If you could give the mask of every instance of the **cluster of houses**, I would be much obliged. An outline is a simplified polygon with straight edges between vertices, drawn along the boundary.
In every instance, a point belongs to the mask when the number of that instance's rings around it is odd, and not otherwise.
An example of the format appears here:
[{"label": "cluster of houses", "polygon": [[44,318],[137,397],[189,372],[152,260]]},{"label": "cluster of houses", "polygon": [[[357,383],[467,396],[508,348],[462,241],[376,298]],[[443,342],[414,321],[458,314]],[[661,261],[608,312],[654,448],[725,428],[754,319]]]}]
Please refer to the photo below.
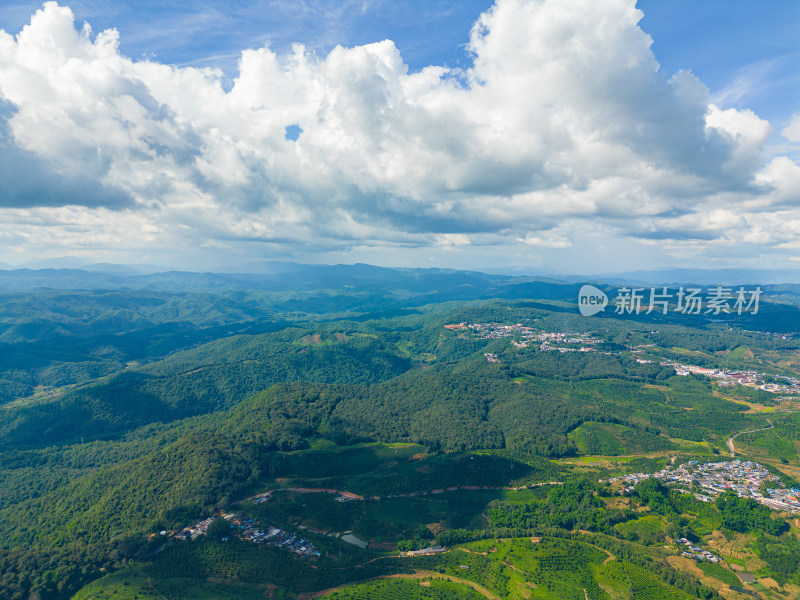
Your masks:
[{"label": "cluster of houses", "polygon": [[595,349],[587,346],[581,346],[580,348],[557,346],[559,347],[555,347],[545,343],[543,343],[540,350],[547,351],[557,351],[562,353],[571,352],[592,352],[596,351]]},{"label": "cluster of houses", "polygon": [[[763,390],[771,393],[794,394],[800,394],[800,379],[786,376],[770,375],[753,371],[727,371],[723,369],[708,368],[668,361],[662,361],[662,365],[673,367],[677,375],[686,376],[693,374],[717,379],[722,386],[742,385]],[[765,383],[766,378],[781,381]]]},{"label": "cluster of houses", "polygon": [[[293,533],[285,531],[275,527],[268,527],[266,531],[262,530],[257,520],[250,518],[245,519],[235,514],[221,513],[196,522],[176,532],[160,531],[161,536],[168,536],[176,540],[194,540],[206,534],[211,523],[219,516],[229,523],[232,535],[237,534],[240,538],[263,547],[274,547],[281,548],[305,557],[320,556],[320,552],[309,542]],[[229,541],[231,536],[224,536],[221,541]]]},{"label": "cluster of houses", "polygon": [[[538,342],[541,351],[576,352],[591,352],[596,350],[593,346],[603,341],[591,333],[548,332],[520,324],[504,325],[496,323],[469,323],[463,322],[444,325],[445,329],[471,334],[478,339],[498,339],[512,337],[516,339],[511,342],[517,348],[524,348]],[[792,395],[800,395],[800,379],[788,376],[772,375],[749,370],[731,371],[686,364],[665,360],[660,365],[673,367],[677,375],[686,376],[693,374],[717,379],[721,386],[742,385],[760,389],[768,392]],[[630,351],[640,353],[649,348],[657,347],[655,344],[639,345]],[[488,362],[500,362],[496,354],[485,353]],[[639,363],[651,363],[653,360],[637,359]],[[767,383],[765,379],[773,380]]]},{"label": "cluster of houses", "polygon": [[687,547],[687,550],[682,551],[681,554],[686,557],[693,558],[698,561],[705,561],[713,563],[719,563],[719,557],[706,550],[685,538],[679,538],[678,543]]},{"label": "cluster of houses", "polygon": [[498,339],[519,336],[523,339],[531,339],[538,333],[532,328],[521,324],[507,325],[503,325],[496,323],[463,323],[445,325],[444,328],[453,331],[460,331],[472,333],[479,339]]},{"label": "cluster of houses", "polygon": [[276,527],[268,527],[266,531],[262,530],[258,521],[252,518],[242,518],[235,514],[229,514],[222,517],[229,522],[232,530],[237,530],[242,538],[260,546],[281,548],[307,558],[320,556],[320,552],[306,539],[299,537],[295,534]]},{"label": "cluster of houses", "polygon": [[686,490],[698,499],[707,502],[721,493],[731,491],[736,492],[739,497],[750,498],[773,509],[800,515],[800,490],[785,488],[779,479],[757,462],[735,460],[705,463],[692,461],[676,467],[667,466],[663,470],[653,473],[636,473],[608,479],[610,483],[622,482],[623,486],[619,493],[625,494],[632,492],[637,484],[652,477],[658,479],[666,484],[684,485],[690,488],[698,486],[706,493]]},{"label": "cluster of houses", "polygon": [[[213,521],[215,517],[212,516],[194,523],[175,533],[172,537],[179,540],[193,540],[203,535],[205,535],[209,526]],[[161,535],[165,535],[169,532],[161,532]]]},{"label": "cluster of houses", "polygon": [[555,350],[563,352],[578,351],[588,352],[595,350],[591,346],[602,341],[591,334],[583,333],[548,332],[520,324],[508,325],[503,325],[496,323],[463,323],[443,325],[446,330],[470,333],[479,339],[498,339],[511,337],[520,338],[511,342],[517,348],[524,348],[538,342],[541,350]]},{"label": "cluster of houses", "polygon": [[760,334],[765,336],[783,340],[789,340],[796,339],[800,336],[799,332],[784,333],[780,333],[765,331],[752,331],[752,333]]},{"label": "cluster of houses", "polygon": [[543,351],[575,352],[573,351],[586,352],[590,352],[596,349],[590,346],[601,343],[601,340],[595,337],[590,333],[571,333],[549,332],[542,332],[536,338],[541,342],[540,349]]}]

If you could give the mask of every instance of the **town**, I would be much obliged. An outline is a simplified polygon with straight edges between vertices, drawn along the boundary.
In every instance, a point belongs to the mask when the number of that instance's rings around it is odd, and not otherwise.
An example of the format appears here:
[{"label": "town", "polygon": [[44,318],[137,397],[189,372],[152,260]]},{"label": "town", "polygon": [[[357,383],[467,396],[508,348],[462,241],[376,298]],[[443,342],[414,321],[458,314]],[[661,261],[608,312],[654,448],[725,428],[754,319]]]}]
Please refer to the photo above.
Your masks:
[{"label": "town", "polygon": [[[735,460],[729,461],[702,463],[691,461],[676,467],[667,466],[660,471],[653,473],[636,473],[612,478],[606,481],[612,484],[622,482],[620,493],[625,494],[632,492],[637,484],[649,478],[655,478],[666,484],[683,485],[689,488],[680,490],[694,495],[698,500],[709,502],[714,497],[725,492],[734,491],[741,497],[750,498],[775,510],[800,514],[799,490],[785,488],[779,479],[757,462]],[[699,487],[704,493],[696,491]]]}]

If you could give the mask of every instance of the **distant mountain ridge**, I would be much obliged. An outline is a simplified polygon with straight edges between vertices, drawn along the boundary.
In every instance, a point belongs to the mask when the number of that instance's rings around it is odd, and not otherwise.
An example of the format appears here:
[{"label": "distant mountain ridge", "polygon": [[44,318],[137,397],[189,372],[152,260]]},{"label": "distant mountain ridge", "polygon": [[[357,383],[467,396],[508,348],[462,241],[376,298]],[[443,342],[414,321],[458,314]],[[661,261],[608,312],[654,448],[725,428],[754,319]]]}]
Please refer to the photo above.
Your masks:
[{"label": "distant mountain ridge", "polygon": [[[142,274],[133,268],[127,270],[124,266],[94,265],[77,269],[13,269],[0,273],[0,289],[17,290],[42,288],[61,289],[143,289],[173,291],[191,291],[229,289],[279,290],[308,290],[389,286],[429,291],[434,291],[440,283],[483,286],[518,279],[507,275],[491,275],[474,271],[461,271],[449,269],[395,269],[364,264],[344,265],[311,265],[295,263],[277,263],[272,268],[253,273],[241,272],[218,272],[162,271]],[[520,278],[526,282],[532,278]]]},{"label": "distant mountain ridge", "polygon": [[[346,280],[376,277],[396,282],[435,275],[467,274],[485,281],[525,280],[559,284],[598,282],[611,285],[674,285],[689,284],[705,286],[720,285],[759,285],[800,284],[800,269],[721,268],[717,269],[693,268],[670,268],[587,274],[551,273],[535,269],[497,268],[470,270],[442,268],[384,267],[362,263],[329,265],[300,263],[285,261],[253,261],[201,271],[146,264],[89,263],[73,257],[37,261],[18,267],[0,260],[0,270],[18,273],[18,281],[31,285],[61,289],[65,286],[76,286],[82,289],[141,289],[161,286],[167,282],[184,286],[193,290],[206,285],[216,288],[220,283],[236,286],[255,285],[259,289],[285,285],[290,286],[290,282],[308,283],[308,278],[317,278],[321,281],[329,281],[333,278],[342,277]],[[11,281],[8,274],[0,279],[0,285],[5,286]],[[273,284],[267,285],[258,276],[272,278]],[[97,274],[92,277],[81,273]]]},{"label": "distant mountain ridge", "polygon": [[800,305],[800,277],[789,270],[762,271],[745,269],[712,270],[696,269],[672,269],[603,275],[523,276],[439,268],[391,268],[360,263],[328,265],[265,261],[241,266],[258,272],[198,272],[174,270],[165,271],[150,265],[116,265],[103,263],[68,269],[22,269],[0,270],[0,293],[43,291],[126,292],[142,292],[150,294],[268,294],[267,303],[280,312],[362,314],[416,307],[442,302],[487,300],[492,298],[533,299],[550,302],[574,303],[581,284],[593,283],[612,295],[621,286],[647,287],[690,285],[706,288],[714,286],[761,286],[765,296],[781,304]]},{"label": "distant mountain ridge", "polygon": [[800,283],[800,269],[746,269],[742,268],[708,269],[676,268],[672,269],[646,270],[588,275],[562,275],[553,277],[562,281],[580,282],[585,281],[600,281],[610,284],[639,285],[658,285],[691,284],[704,286],[721,285],[762,285],[793,284]]}]

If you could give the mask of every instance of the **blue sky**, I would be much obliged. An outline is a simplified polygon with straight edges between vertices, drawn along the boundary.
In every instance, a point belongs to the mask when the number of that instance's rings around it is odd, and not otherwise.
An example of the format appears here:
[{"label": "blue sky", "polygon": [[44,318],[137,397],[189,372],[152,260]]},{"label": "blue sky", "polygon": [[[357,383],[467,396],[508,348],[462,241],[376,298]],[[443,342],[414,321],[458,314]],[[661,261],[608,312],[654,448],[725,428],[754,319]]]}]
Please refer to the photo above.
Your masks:
[{"label": "blue sky", "polygon": [[[267,40],[277,51],[287,51],[293,42],[301,42],[321,53],[326,53],[337,44],[351,46],[389,39],[394,40],[411,68],[416,69],[431,64],[463,65],[467,58],[463,48],[468,40],[470,27],[491,2],[470,0],[417,2],[360,0],[356,1],[298,1],[286,0],[251,2],[163,2],[150,0],[105,2],[93,0],[77,0],[69,3],[78,22],[89,21],[95,30],[117,28],[121,35],[120,51],[131,57],[153,56],[163,62],[185,65],[216,65],[235,75],[237,61],[243,48],[262,46]],[[41,6],[41,2],[18,2],[0,7],[0,20],[7,31],[17,31],[28,22],[32,13]]]},{"label": "blue sky", "polygon": [[[42,10],[27,36],[0,41],[0,137],[1,211],[0,260],[13,265],[66,254],[97,261],[172,263],[182,266],[275,258],[312,261],[490,267],[501,264],[553,271],[615,271],[691,264],[797,266],[800,178],[800,83],[800,3],[733,0],[638,0],[639,15],[630,0],[586,4],[531,0],[413,2],[380,0],[337,1],[183,2],[76,0]],[[13,2],[0,5],[0,28],[15,37],[42,7],[40,2]],[[243,50],[270,48],[249,54],[248,70],[239,72]],[[295,140],[283,130],[296,125],[303,131]],[[97,36],[109,28],[118,31],[118,38]],[[92,27],[88,37],[78,35],[85,21]],[[124,232],[132,226],[140,232],[132,241]],[[470,36],[478,18],[483,28]]]},{"label": "blue sky", "polygon": [[796,112],[800,93],[800,47],[797,30],[800,20],[800,4],[787,0],[768,2],[753,0],[640,0],[637,4],[645,14],[640,26],[654,38],[653,50],[663,69],[668,72],[689,68],[706,84],[721,103],[739,108],[750,108],[771,121],[786,122]]},{"label": "blue sky", "polygon": [[[395,42],[412,71],[428,65],[467,66],[472,62],[465,48],[473,22],[493,4],[488,0],[432,1],[384,0],[326,1],[285,0],[252,2],[174,2],[155,0],[128,1],[76,0],[64,3],[72,8],[77,22],[89,21],[95,31],[111,28],[120,30],[120,52],[132,58],[149,57],[162,62],[181,65],[218,66],[233,78],[242,49],[269,44],[278,51],[286,51],[298,41],[324,55],[336,44],[354,46],[389,39]],[[800,93],[800,45],[797,32],[800,21],[800,3],[784,0],[639,0],[636,5],[645,13],[640,26],[653,37],[656,58],[667,73],[689,68],[730,106],[751,108],[766,118],[787,121],[796,112]],[[0,6],[0,27],[16,33],[42,5],[41,1],[12,2]]]}]

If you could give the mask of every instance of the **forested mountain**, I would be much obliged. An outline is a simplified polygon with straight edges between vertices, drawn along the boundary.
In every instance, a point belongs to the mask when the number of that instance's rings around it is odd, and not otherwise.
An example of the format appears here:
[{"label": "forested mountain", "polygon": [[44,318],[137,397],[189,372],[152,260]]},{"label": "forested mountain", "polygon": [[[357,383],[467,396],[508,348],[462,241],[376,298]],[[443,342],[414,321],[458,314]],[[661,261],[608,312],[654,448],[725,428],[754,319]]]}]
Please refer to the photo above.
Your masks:
[{"label": "forested mountain", "polygon": [[[658,587],[714,597],[716,587],[656,552],[678,532],[699,538],[733,522],[734,505],[722,504],[700,524],[675,499],[672,512],[658,512],[667,501],[643,488],[638,500],[612,501],[598,478],[656,468],[673,460],[714,460],[728,452],[728,437],[750,431],[735,440],[792,484],[792,469],[800,468],[800,457],[777,441],[796,432],[791,397],[758,389],[758,385],[783,385],[799,372],[800,338],[783,333],[797,322],[797,308],[766,302],[760,315],[736,323],[677,315],[580,317],[573,306],[576,285],[463,272],[277,265],[274,273],[252,275],[163,273],[146,275],[73,272],[4,272],[0,340],[0,598],[69,598],[81,587],[108,572],[107,586],[129,575],[140,597],[193,597],[182,590],[228,580],[289,596],[405,570],[410,563],[389,561],[366,567],[373,558],[432,543],[471,544],[484,538],[545,535],[549,556],[586,543],[624,554],[625,567]],[[266,525],[302,531],[322,550],[313,564],[277,549],[250,547],[242,540],[177,542],[172,537],[182,528],[221,511],[243,511]],[[800,577],[800,569],[769,553],[767,540],[781,536],[791,546],[795,530],[763,520],[742,526],[743,543],[789,586]],[[735,369],[754,374],[757,385],[726,387],[707,375],[676,375],[677,362],[699,369]],[[598,585],[613,585],[589,569],[577,589],[600,590],[595,597],[638,597],[633,584],[615,596]],[[371,539],[364,551],[319,532],[349,530]],[[211,556],[204,579],[171,573]],[[224,576],[219,557],[229,551],[239,557],[236,578]],[[239,501],[264,489],[284,492],[262,505]],[[512,594],[503,577],[479,580],[499,594]],[[341,502],[307,489],[340,490],[356,496]],[[575,498],[549,490],[552,485],[574,486]],[[239,597],[227,587],[215,597]]]}]

